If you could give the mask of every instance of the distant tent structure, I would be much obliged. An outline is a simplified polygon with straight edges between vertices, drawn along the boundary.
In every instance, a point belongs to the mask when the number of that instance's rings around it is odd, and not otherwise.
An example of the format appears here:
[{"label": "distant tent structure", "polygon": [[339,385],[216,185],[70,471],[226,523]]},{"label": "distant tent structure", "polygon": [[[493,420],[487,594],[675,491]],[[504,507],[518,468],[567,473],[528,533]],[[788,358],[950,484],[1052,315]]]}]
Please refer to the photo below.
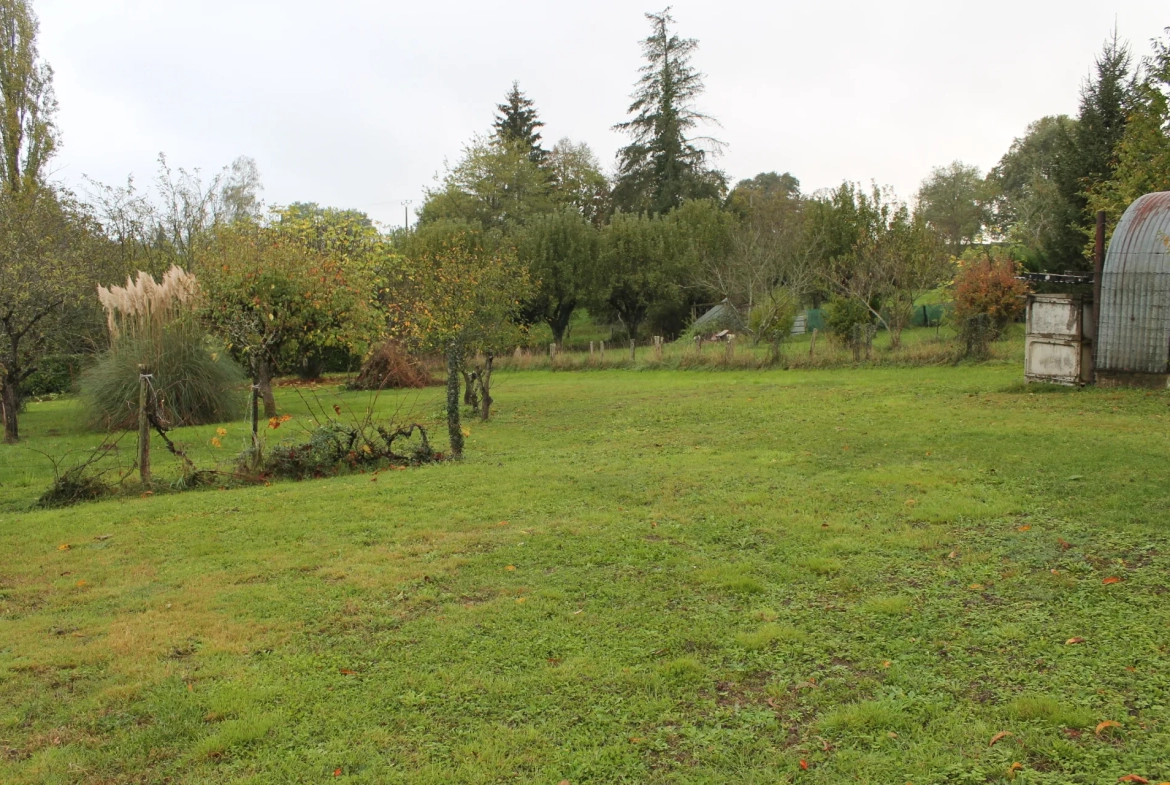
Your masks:
[{"label": "distant tent structure", "polygon": [[1114,232],[1106,255],[1100,289],[1100,320],[1096,351],[1097,381],[1102,384],[1120,384],[1164,388],[1170,387],[1170,191],[1143,195],[1126,210]]},{"label": "distant tent structure", "polygon": [[728,299],[724,299],[693,322],[691,328],[691,334],[709,336],[727,330],[735,332],[744,329],[744,321],[738,310],[732,305]]}]

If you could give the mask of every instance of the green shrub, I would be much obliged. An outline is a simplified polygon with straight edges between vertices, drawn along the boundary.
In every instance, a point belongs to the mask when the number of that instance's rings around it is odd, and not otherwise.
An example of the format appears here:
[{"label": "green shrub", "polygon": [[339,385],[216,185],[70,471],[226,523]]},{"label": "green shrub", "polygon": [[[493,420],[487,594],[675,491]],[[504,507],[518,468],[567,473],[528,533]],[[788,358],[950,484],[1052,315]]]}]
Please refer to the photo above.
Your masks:
[{"label": "green shrub", "polygon": [[860,325],[864,326],[872,323],[873,319],[871,312],[861,303],[851,299],[835,297],[824,306],[823,313],[827,330],[838,340],[848,340],[854,328]]},{"label": "green shrub", "polygon": [[74,382],[81,373],[83,362],[83,355],[49,355],[37,362],[37,370],[21,384],[21,396],[39,397],[47,395],[67,393],[73,389]]},{"label": "green shrub", "polygon": [[150,372],[164,422],[173,426],[222,422],[241,418],[245,410],[245,396],[241,388],[245,381],[243,370],[223,351],[218,349],[191,316],[171,321],[160,330],[122,336],[82,377],[81,390],[90,425],[98,429],[113,430],[130,427],[137,422],[138,413],[140,364]]}]

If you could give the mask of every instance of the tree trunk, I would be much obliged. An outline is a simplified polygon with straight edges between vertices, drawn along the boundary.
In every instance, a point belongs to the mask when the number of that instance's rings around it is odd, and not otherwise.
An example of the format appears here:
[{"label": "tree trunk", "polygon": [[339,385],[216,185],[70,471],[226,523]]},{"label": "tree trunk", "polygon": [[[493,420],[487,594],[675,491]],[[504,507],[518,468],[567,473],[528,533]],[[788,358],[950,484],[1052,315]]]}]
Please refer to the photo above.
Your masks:
[{"label": "tree trunk", "polygon": [[486,358],[486,363],[484,368],[480,370],[479,377],[480,388],[482,395],[480,417],[481,421],[486,422],[489,420],[491,406],[494,401],[490,394],[491,379],[493,366],[493,355],[489,353]]},{"label": "tree trunk", "polygon": [[479,407],[474,397],[475,393],[474,386],[474,375],[466,369],[461,369],[460,372],[463,378],[463,403],[474,408]]},{"label": "tree trunk", "polygon": [[259,388],[260,393],[264,401],[265,417],[270,419],[277,416],[277,409],[272,387],[271,368],[267,359],[261,356],[254,359],[254,382]]},{"label": "tree trunk", "polygon": [[571,321],[572,315],[576,307],[576,300],[561,301],[552,311],[551,315],[546,319],[558,348],[563,348],[564,337]]},{"label": "tree trunk", "polygon": [[19,442],[18,419],[19,398],[16,385],[7,382],[0,391],[0,407],[3,411],[4,431],[4,443],[13,444]]},{"label": "tree trunk", "polygon": [[454,342],[448,347],[447,360],[447,381],[446,385],[447,401],[447,416],[452,459],[461,460],[463,451],[463,437],[460,416],[460,407],[459,358],[456,344]]}]

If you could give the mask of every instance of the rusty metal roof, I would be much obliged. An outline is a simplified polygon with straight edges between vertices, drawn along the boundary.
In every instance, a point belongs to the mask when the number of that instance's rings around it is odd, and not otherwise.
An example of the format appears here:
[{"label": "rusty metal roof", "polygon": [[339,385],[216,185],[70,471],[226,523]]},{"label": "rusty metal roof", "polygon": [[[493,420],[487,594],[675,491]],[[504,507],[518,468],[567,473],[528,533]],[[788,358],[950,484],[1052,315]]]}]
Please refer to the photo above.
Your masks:
[{"label": "rusty metal roof", "polygon": [[1166,373],[1170,368],[1170,246],[1170,192],[1159,192],[1142,196],[1126,210],[1114,233],[1106,255],[1101,286],[1100,325],[1098,334],[1097,367],[1103,370],[1149,373]]}]

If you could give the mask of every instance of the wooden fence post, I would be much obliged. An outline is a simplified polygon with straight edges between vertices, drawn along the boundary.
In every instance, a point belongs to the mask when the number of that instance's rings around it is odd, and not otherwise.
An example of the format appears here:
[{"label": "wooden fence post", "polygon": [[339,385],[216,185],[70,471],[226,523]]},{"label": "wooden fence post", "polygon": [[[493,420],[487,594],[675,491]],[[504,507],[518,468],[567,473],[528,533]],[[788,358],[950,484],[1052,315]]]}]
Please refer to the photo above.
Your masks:
[{"label": "wooden fence post", "polygon": [[589,346],[590,360],[592,361],[594,357],[594,342],[590,340]]},{"label": "wooden fence post", "polygon": [[600,360],[604,362],[605,342],[604,340],[600,342]]},{"label": "wooden fence post", "polygon": [[549,355],[550,359],[554,359],[556,355],[556,343],[550,343],[549,348]]},{"label": "wooden fence post", "polygon": [[696,351],[697,354],[701,355],[702,349],[702,335],[695,335],[695,339]]},{"label": "wooden fence post", "polygon": [[151,482],[150,449],[150,418],[148,409],[150,401],[150,375],[144,365],[138,365],[140,377],[139,406],[138,461],[141,481],[144,486],[149,486]]},{"label": "wooden fence post", "polygon": [[631,338],[630,343],[630,357],[631,361],[635,361],[636,357],[635,350],[635,340]]},{"label": "wooden fence post", "polygon": [[730,362],[734,358],[735,342],[735,335],[733,334],[728,335],[725,350],[725,354],[726,360]]}]

